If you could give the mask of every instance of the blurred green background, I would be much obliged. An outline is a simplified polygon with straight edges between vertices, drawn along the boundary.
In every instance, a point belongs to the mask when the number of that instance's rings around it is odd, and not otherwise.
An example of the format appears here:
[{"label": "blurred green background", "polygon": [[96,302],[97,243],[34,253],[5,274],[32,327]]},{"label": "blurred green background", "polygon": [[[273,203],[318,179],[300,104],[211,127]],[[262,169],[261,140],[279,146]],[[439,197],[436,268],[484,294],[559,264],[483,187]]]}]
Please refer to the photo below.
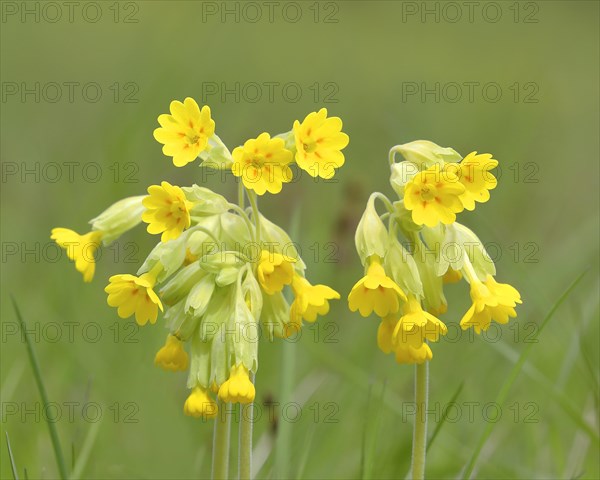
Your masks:
[{"label": "blurred green background", "polygon": [[[465,283],[448,287],[449,312],[442,317],[454,335],[432,346],[430,434],[461,382],[464,386],[428,454],[428,478],[457,478],[489,421],[496,423],[477,464],[477,478],[599,478],[598,443],[598,164],[599,3],[594,1],[490,2],[383,2],[373,1],[244,3],[177,1],[101,2],[2,2],[1,59],[2,260],[1,341],[2,434],[8,432],[21,477],[25,466],[30,478],[54,478],[58,475],[34,380],[8,295],[13,294],[31,328],[49,396],[62,413],[56,424],[68,462],[81,457],[86,438],[91,447],[82,478],[200,478],[209,476],[212,426],[184,416],[185,374],[168,374],[154,367],[153,356],[165,339],[161,322],[138,330],[107,306],[103,288],[112,273],[135,272],[156,241],[139,228],[102,253],[92,285],[84,284],[72,265],[49,244],[49,230],[58,225],[85,232],[87,221],[120,197],[145,193],[146,186],[166,180],[182,185],[207,184],[234,199],[235,182],[204,174],[194,163],[177,170],[152,136],[158,114],[167,112],[169,101],[190,96],[211,105],[219,136],[232,148],[265,130],[274,134],[291,129],[292,122],[323,106],[342,118],[350,140],[345,165],[330,183],[304,176],[276,197],[261,198],[261,211],[287,229],[294,211],[300,210],[299,238],[311,281],[331,284],[345,297],[362,272],[353,244],[353,233],[369,193],[378,189],[389,195],[387,152],[392,145],[426,138],[465,154],[471,151],[490,152],[500,161],[502,176],[489,202],[458,217],[492,247],[500,280],[517,286],[525,300],[517,320],[485,338],[459,334],[456,325],[470,303]],[[257,399],[262,415],[255,428],[255,464],[260,478],[404,478],[411,458],[413,368],[399,365],[376,349],[377,319],[351,314],[343,300],[290,347],[296,361],[293,371],[281,372],[282,342],[260,344]],[[587,273],[541,334],[505,405],[494,405],[496,396],[528,340],[565,289],[586,268]],[[265,403],[279,401],[283,380],[291,378],[302,415],[276,408],[278,423],[271,422]],[[287,471],[275,470],[277,435],[283,429],[291,434]],[[12,477],[4,438],[0,453],[2,478]]]}]

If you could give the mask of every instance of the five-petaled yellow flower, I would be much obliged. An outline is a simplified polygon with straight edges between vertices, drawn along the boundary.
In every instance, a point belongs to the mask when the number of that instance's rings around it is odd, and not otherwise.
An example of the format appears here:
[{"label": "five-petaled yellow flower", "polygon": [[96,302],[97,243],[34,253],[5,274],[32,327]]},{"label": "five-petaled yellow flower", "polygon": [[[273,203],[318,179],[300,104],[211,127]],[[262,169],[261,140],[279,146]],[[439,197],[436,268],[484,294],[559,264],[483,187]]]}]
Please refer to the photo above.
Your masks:
[{"label": "five-petaled yellow flower", "polygon": [[83,235],[79,235],[75,231],[64,228],[54,228],[51,232],[51,239],[55,241],[58,245],[66,250],[67,255],[70,260],[75,261],[75,266],[78,271],[83,274],[83,278],[84,282],[91,282],[93,278],[95,270],[95,252],[99,247],[102,236],[102,232],[98,231],[93,231]]},{"label": "five-petaled yellow flower", "polygon": [[350,310],[354,312],[358,310],[363,317],[367,317],[374,311],[378,316],[383,317],[398,311],[400,306],[399,299],[406,301],[406,295],[394,281],[386,275],[385,271],[381,263],[381,259],[375,255],[369,258],[369,264],[366,275],[354,285],[348,297],[349,306]]},{"label": "five-petaled yellow flower", "polygon": [[180,339],[173,335],[168,335],[165,345],[158,351],[155,357],[155,364],[166,370],[175,371],[183,371],[187,370],[189,363],[189,357],[183,346],[183,343]]},{"label": "five-petaled yellow flower", "polygon": [[295,158],[297,165],[314,177],[318,176],[327,179],[332,178],[335,173],[335,168],[341,167],[345,160],[342,150],[349,144],[349,136],[342,132],[342,120],[338,117],[327,117],[327,108],[322,108],[317,112],[313,112],[307,115],[302,123],[296,120],[293,126],[296,147],[297,151]]},{"label": "five-petaled yellow flower", "polygon": [[439,336],[447,333],[447,326],[433,315],[423,310],[421,306],[421,302],[413,295],[409,295],[408,300],[403,307],[403,315],[395,325],[392,337],[392,342],[394,346],[397,363],[421,363],[432,358],[432,352],[426,340],[433,341],[437,341]]},{"label": "five-petaled yellow flower", "polygon": [[182,102],[173,100],[170,105],[170,114],[162,114],[157,118],[161,127],[154,130],[154,138],[163,145],[163,154],[173,157],[174,166],[181,167],[195,160],[201,152],[208,148],[208,139],[215,133],[215,123],[211,117],[210,107],[204,105],[201,110],[195,100],[188,97]]},{"label": "five-petaled yellow flower", "polygon": [[249,370],[241,364],[231,368],[229,378],[220,387],[218,393],[219,398],[224,402],[239,403],[247,404],[252,402],[255,397],[255,387],[249,377]]},{"label": "five-petaled yellow flower", "polygon": [[218,413],[218,407],[216,403],[208,394],[207,390],[200,386],[196,386],[186,400],[184,404],[184,413],[189,416],[208,419],[215,418]]},{"label": "five-petaled yellow flower", "polygon": [[294,276],[294,266],[293,268],[294,259],[275,252],[270,252],[263,249],[257,268],[257,277],[261,286],[267,294],[272,295],[282,290],[284,286],[291,284]]},{"label": "five-petaled yellow flower", "polygon": [[328,286],[324,285],[311,285],[309,281],[301,276],[295,275],[292,283],[292,287],[295,297],[290,310],[290,318],[293,323],[297,324],[301,324],[301,320],[303,319],[309,322],[314,322],[318,315],[326,315],[329,311],[329,300],[340,298],[340,294]]},{"label": "five-petaled yellow flower", "polygon": [[491,275],[488,276],[484,283],[475,279],[471,281],[471,286],[470,293],[473,304],[461,320],[460,324],[463,329],[474,327],[476,333],[487,330],[493,320],[501,324],[506,324],[510,318],[516,317],[515,307],[522,302],[520,294],[515,288],[508,284],[497,283]]},{"label": "five-petaled yellow flower", "polygon": [[440,170],[440,165],[436,164],[426,170],[419,172],[406,184],[404,196],[404,207],[412,212],[412,219],[417,225],[436,226],[440,221],[445,224],[452,224],[456,219],[456,213],[461,212],[464,208],[460,198],[465,191],[465,187],[459,180],[458,176],[453,171]]},{"label": "five-petaled yellow flower", "polygon": [[179,237],[183,231],[191,225],[190,210],[194,203],[187,200],[184,193],[180,187],[172,185],[164,180],[160,186],[156,185],[152,185],[148,189],[149,196],[144,199],[142,203],[147,210],[142,214],[142,220],[148,224],[147,231],[152,234],[157,234],[162,233],[160,241],[165,242]]},{"label": "five-petaled yellow flower", "polygon": [[477,154],[477,152],[472,152],[465,157],[459,164],[451,163],[445,165],[445,170],[456,173],[460,181],[464,185],[465,190],[460,199],[465,209],[472,211],[475,207],[475,202],[484,203],[488,201],[490,197],[489,191],[493,189],[497,186],[497,180],[490,171],[498,165],[498,161],[492,158],[492,154]]},{"label": "five-petaled yellow flower", "polygon": [[274,194],[281,192],[283,183],[289,183],[292,179],[292,172],[288,164],[292,161],[292,152],[286,149],[284,140],[280,138],[271,138],[268,133],[262,133],[255,139],[248,139],[243,146],[236,147],[232,153],[233,160],[232,171],[234,175],[241,178],[245,187],[255,191],[259,196],[267,192]]},{"label": "five-petaled yellow flower", "polygon": [[159,298],[153,290],[156,280],[155,276],[151,273],[145,273],[139,277],[128,274],[121,274],[110,277],[109,284],[105,287],[105,291],[108,295],[107,301],[110,306],[118,308],[117,312],[120,318],[127,318],[135,313],[136,322],[141,326],[145,325],[149,320],[151,324],[155,324],[158,314],[158,309],[163,310],[163,306]]}]

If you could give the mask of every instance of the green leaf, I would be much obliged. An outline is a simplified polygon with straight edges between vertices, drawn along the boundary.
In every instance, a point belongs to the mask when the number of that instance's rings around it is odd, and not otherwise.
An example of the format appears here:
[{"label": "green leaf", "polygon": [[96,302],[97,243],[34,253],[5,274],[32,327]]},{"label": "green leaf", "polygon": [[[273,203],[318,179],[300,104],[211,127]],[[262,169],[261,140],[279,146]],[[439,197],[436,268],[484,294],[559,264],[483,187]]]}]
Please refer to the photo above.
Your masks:
[{"label": "green leaf", "polygon": [[[23,336],[25,340],[29,358],[43,406],[45,412],[47,410],[49,402],[34,348],[29,336],[26,326],[16,302],[11,294],[11,299],[16,315],[18,319]],[[55,423],[45,415],[49,431],[60,477],[64,479],[68,478],[66,465],[61,448]]]},{"label": "green leaf", "polygon": [[14,460],[12,451],[9,438],[8,432],[6,432],[5,431],[8,450],[9,457],[11,465],[12,474],[14,480],[18,480],[18,477],[16,464]]}]

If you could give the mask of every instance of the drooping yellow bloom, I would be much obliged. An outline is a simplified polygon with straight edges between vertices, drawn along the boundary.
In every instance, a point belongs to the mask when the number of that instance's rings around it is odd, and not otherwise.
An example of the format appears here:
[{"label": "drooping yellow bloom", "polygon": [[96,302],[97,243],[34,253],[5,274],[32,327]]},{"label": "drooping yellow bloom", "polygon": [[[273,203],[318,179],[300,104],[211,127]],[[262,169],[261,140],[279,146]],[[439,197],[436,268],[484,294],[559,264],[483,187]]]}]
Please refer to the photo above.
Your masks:
[{"label": "drooping yellow bloom", "polygon": [[241,364],[231,368],[229,378],[220,387],[218,393],[219,398],[224,402],[241,403],[247,404],[252,402],[255,397],[255,386],[250,380],[248,370]]},{"label": "drooping yellow bloom", "polygon": [[448,284],[456,283],[460,281],[462,278],[462,274],[459,270],[455,270],[451,268],[449,268],[443,276],[443,283]]},{"label": "drooping yellow bloom", "polygon": [[417,225],[436,226],[440,221],[445,224],[454,223],[457,213],[461,212],[464,207],[459,197],[466,191],[464,185],[460,182],[458,177],[453,171],[441,171],[438,163],[426,170],[419,172],[406,184],[404,198],[404,207],[412,212],[412,219]]},{"label": "drooping yellow bloom", "polygon": [[296,260],[278,253],[262,250],[257,269],[257,276],[260,284],[265,292],[270,295],[281,291],[285,285],[291,284],[294,276],[294,271],[293,264]]},{"label": "drooping yellow bloom", "polygon": [[211,118],[211,114],[209,106],[203,106],[201,110],[195,100],[188,97],[182,102],[173,100],[170,105],[170,114],[162,114],[157,118],[161,128],[154,129],[154,137],[158,142],[163,144],[163,154],[173,157],[174,166],[182,167],[196,159],[200,153],[208,147],[208,140],[215,132],[215,123]]},{"label": "drooping yellow bloom", "polygon": [[314,322],[318,315],[326,315],[329,311],[329,300],[340,298],[340,294],[331,288],[325,285],[311,285],[309,281],[301,276],[295,275],[292,284],[295,297],[290,310],[290,320],[296,324],[301,324],[302,319],[310,322]]},{"label": "drooping yellow bloom", "polygon": [[393,335],[398,319],[397,315],[391,314],[382,319],[380,324],[378,328],[377,337],[377,343],[379,348],[383,353],[388,354],[392,352],[394,347],[393,342]]},{"label": "drooping yellow bloom", "polygon": [[149,320],[152,325],[156,322],[159,307],[163,312],[163,306],[159,298],[153,290],[156,280],[155,276],[151,273],[145,273],[139,277],[128,274],[115,275],[111,277],[105,291],[108,295],[107,301],[110,306],[118,308],[117,312],[120,318],[127,318],[135,313],[136,322],[141,326],[145,325]]},{"label": "drooping yellow bloom", "polygon": [[147,210],[142,215],[142,220],[148,224],[147,231],[152,234],[157,234],[162,233],[160,241],[165,242],[179,237],[183,231],[191,225],[190,210],[193,204],[187,200],[184,193],[180,187],[172,185],[164,180],[160,186],[154,185],[148,187],[149,196],[145,197],[142,203]]},{"label": "drooping yellow bloom", "polygon": [[335,173],[335,168],[341,167],[345,160],[342,150],[349,144],[349,136],[342,132],[342,120],[338,117],[327,117],[327,108],[322,108],[317,112],[313,112],[306,116],[303,122],[295,121],[293,127],[297,152],[295,158],[298,166],[314,177],[318,176],[327,179],[332,178]]},{"label": "drooping yellow bloom", "polygon": [[470,293],[473,304],[461,320],[460,324],[463,329],[474,327],[476,333],[487,330],[493,320],[501,324],[506,324],[510,318],[516,317],[515,307],[522,302],[520,294],[515,288],[508,284],[497,283],[491,275],[488,275],[487,280],[483,283],[475,279],[471,280],[471,288]]},{"label": "drooping yellow bloom", "polygon": [[460,199],[464,207],[468,210],[474,210],[475,206],[475,202],[483,203],[488,201],[490,197],[489,190],[494,189],[497,185],[497,180],[490,171],[498,165],[498,161],[492,158],[492,154],[477,154],[477,152],[472,152],[465,157],[459,164],[449,164],[445,165],[445,169],[456,173],[460,181],[464,185],[465,190]]},{"label": "drooping yellow bloom", "polygon": [[421,302],[413,295],[409,295],[407,303],[403,307],[403,315],[394,327],[393,338],[392,340],[396,356],[397,363],[421,363],[432,358],[432,352],[426,340],[433,341],[437,341],[439,336],[447,333],[447,328],[444,323],[431,314],[423,310],[421,306]]},{"label": "drooping yellow bloom", "polygon": [[187,370],[189,363],[189,357],[183,346],[183,343],[180,339],[173,335],[168,335],[165,345],[157,352],[154,362],[158,366],[166,370],[175,371],[183,371]]},{"label": "drooping yellow bloom", "polygon": [[274,194],[281,192],[283,182],[288,184],[292,179],[292,172],[288,164],[292,161],[292,152],[286,149],[284,140],[280,138],[270,138],[269,133],[262,133],[255,139],[248,139],[243,146],[237,147],[232,152],[233,162],[232,173],[236,176],[241,178],[245,187],[254,190],[259,196],[267,192]]},{"label": "drooping yellow bloom", "polygon": [[367,317],[374,311],[379,317],[384,317],[399,310],[399,299],[406,300],[406,296],[397,284],[390,278],[386,274],[379,257],[375,255],[369,258],[369,264],[366,275],[354,285],[348,297],[349,307],[353,312],[358,310],[363,317]]},{"label": "drooping yellow bloom", "polygon": [[218,413],[218,407],[216,403],[208,394],[207,390],[200,386],[196,386],[186,400],[184,404],[184,413],[189,416],[208,419],[215,418]]},{"label": "drooping yellow bloom", "polygon": [[64,228],[54,228],[51,232],[51,239],[55,241],[58,245],[66,250],[67,255],[70,260],[75,261],[75,266],[78,271],[83,274],[83,278],[84,282],[91,282],[93,278],[95,270],[95,253],[99,246],[103,235],[101,231],[93,231],[83,235],[79,235],[75,231]]}]

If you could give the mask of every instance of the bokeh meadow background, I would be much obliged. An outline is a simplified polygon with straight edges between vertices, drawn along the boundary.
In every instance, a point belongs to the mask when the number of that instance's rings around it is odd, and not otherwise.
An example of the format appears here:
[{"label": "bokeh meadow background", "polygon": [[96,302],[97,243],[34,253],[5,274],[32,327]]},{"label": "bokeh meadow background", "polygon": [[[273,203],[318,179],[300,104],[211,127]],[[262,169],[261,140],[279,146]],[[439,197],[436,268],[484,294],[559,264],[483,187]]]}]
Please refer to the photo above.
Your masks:
[{"label": "bokeh meadow background", "polygon": [[[490,421],[494,425],[476,465],[476,478],[599,478],[598,429],[599,375],[598,343],[599,3],[594,1],[404,2],[380,1],[290,2],[111,1],[85,2],[2,2],[1,45],[1,147],[2,173],[1,372],[2,436],[7,431],[20,477],[58,478],[45,416],[10,299],[13,294],[30,329],[48,393],[65,457],[79,478],[206,478],[210,473],[212,424],[184,416],[185,374],[166,373],[153,365],[154,354],[165,340],[164,323],[137,329],[131,320],[121,320],[107,304],[103,288],[112,273],[134,273],[157,240],[138,228],[102,252],[93,283],[85,285],[71,263],[50,244],[49,230],[58,225],[85,232],[89,220],[119,198],[144,193],[147,186],[166,180],[179,185],[205,184],[235,199],[233,178],[210,175],[193,164],[177,170],[152,136],[158,114],[167,112],[170,100],[192,97],[211,106],[218,133],[230,149],[265,130],[274,134],[289,130],[294,120],[322,107],[342,118],[350,140],[345,165],[332,181],[315,181],[305,175],[277,196],[260,198],[261,211],[285,228],[295,226],[311,280],[334,286],[344,298],[362,273],[352,238],[369,193],[376,190],[389,194],[387,152],[392,145],[425,138],[467,154],[474,150],[493,153],[501,165],[500,181],[489,202],[458,218],[478,233],[497,262],[498,280],[516,285],[524,300],[517,320],[480,338],[459,331],[457,323],[470,304],[466,283],[447,287],[449,336],[433,346],[434,357],[430,365],[430,435],[446,411],[448,416],[428,451],[428,478],[458,478]],[[260,344],[254,458],[258,478],[404,478],[409,466],[413,415],[413,368],[396,364],[376,348],[377,319],[350,313],[344,300],[294,341]],[[501,388],[525,348],[530,353],[504,404],[495,403]],[[586,273],[540,333],[538,327],[573,280]],[[12,478],[5,438],[0,448],[1,478]]]}]

